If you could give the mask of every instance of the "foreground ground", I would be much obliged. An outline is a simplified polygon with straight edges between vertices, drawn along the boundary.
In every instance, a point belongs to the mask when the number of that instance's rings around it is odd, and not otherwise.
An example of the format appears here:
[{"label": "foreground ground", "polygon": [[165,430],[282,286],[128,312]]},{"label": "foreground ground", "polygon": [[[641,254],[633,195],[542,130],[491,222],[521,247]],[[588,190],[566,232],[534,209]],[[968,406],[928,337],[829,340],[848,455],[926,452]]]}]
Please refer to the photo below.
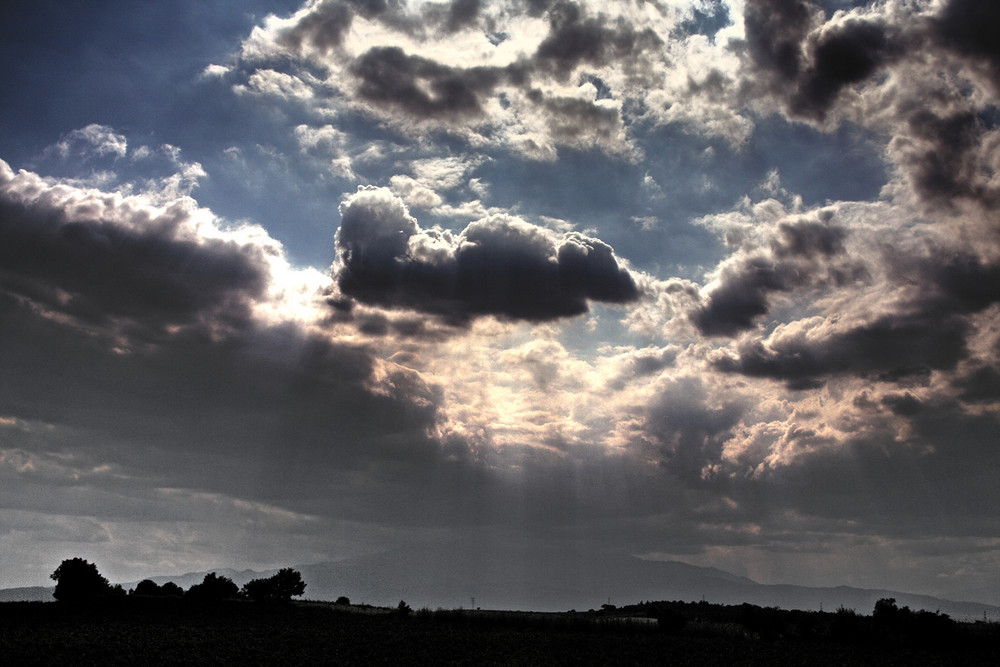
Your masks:
[{"label": "foreground ground", "polygon": [[181,600],[127,598],[78,607],[59,603],[0,603],[0,661],[7,665],[36,664],[106,665],[111,664],[291,664],[616,665],[859,665],[913,665],[996,664],[996,645],[993,640],[945,646],[855,644],[752,635],[735,626],[687,624],[683,629],[667,633],[654,623],[610,623],[586,616],[489,614],[473,612],[417,612],[404,616],[381,609],[338,608],[325,604],[263,605],[241,601],[196,606]]}]

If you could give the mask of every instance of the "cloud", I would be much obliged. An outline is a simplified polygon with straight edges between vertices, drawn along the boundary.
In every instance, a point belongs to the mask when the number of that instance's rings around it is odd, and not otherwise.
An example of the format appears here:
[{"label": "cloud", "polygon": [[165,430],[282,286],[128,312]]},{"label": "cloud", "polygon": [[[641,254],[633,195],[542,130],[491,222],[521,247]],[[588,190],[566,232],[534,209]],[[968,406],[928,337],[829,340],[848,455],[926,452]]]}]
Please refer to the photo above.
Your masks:
[{"label": "cloud", "polygon": [[780,327],[764,341],[754,340],[738,345],[736,356],[721,352],[714,356],[713,363],[719,370],[782,380],[793,388],[814,388],[828,375],[850,374],[892,380],[926,374],[933,370],[951,369],[967,355],[966,337],[969,333],[969,326],[959,318],[940,319],[924,316],[889,315],[843,327],[818,318]]},{"label": "cloud", "polygon": [[799,75],[803,67],[802,62],[801,44],[816,20],[816,9],[806,0],[748,0],[744,10],[744,18],[746,37],[749,53],[756,65],[780,82],[794,81]]},{"label": "cloud", "polygon": [[548,10],[550,32],[537,47],[534,58],[537,67],[547,70],[563,81],[582,64],[600,67],[613,63],[622,63],[626,68],[635,64],[636,56],[646,49],[656,49],[662,45],[662,40],[651,30],[637,31],[623,19],[612,21],[606,16],[586,16],[583,8],[575,2],[562,1],[552,4]]},{"label": "cloud", "polygon": [[473,68],[463,69],[446,66],[420,56],[408,55],[400,47],[374,47],[358,58],[351,66],[351,71],[358,82],[357,92],[361,98],[374,105],[386,105],[418,118],[439,118],[454,119],[479,116],[483,113],[481,98],[490,94],[502,80],[504,73],[494,68]]},{"label": "cloud", "polygon": [[[328,112],[346,108],[364,110],[371,118],[413,136],[431,127],[461,137],[473,144],[507,146],[532,159],[551,160],[558,146],[598,146],[617,155],[630,155],[621,112],[625,99],[634,97],[657,79],[664,41],[657,35],[662,23],[672,21],[673,11],[663,7],[651,25],[626,8],[610,13],[594,13],[585,3],[565,2],[502,9],[464,0],[444,4],[429,3],[411,10],[399,4],[330,1],[309,3],[287,20],[271,17],[245,41],[242,56],[248,66],[247,83],[235,86]],[[364,21],[368,38],[360,41],[351,31],[356,21]],[[585,81],[601,82],[588,99],[581,87]],[[532,18],[520,16],[525,9]]]},{"label": "cloud", "polygon": [[104,125],[96,124],[91,124],[83,128],[71,131],[51,148],[64,158],[72,154],[79,154],[86,160],[90,155],[103,156],[107,155],[118,158],[124,158],[127,153],[127,140],[125,136]]},{"label": "cloud", "polygon": [[866,273],[863,265],[845,255],[844,241],[848,230],[834,223],[834,210],[820,210],[809,216],[790,216],[774,224],[765,248],[751,246],[738,252],[718,267],[706,291],[707,302],[692,313],[691,318],[702,334],[713,336],[729,336],[756,326],[760,317],[769,312],[775,295],[816,287],[842,285],[864,279]]},{"label": "cloud", "polygon": [[894,50],[892,39],[888,34],[885,26],[876,21],[852,20],[822,32],[812,49],[812,65],[804,74],[799,90],[791,102],[791,107],[794,113],[821,119],[834,102],[842,87],[866,80],[888,61]]},{"label": "cloud", "polygon": [[960,390],[959,397],[962,401],[973,403],[991,403],[1000,400],[1000,370],[992,366],[977,365],[972,372],[963,377],[956,378],[955,387]]},{"label": "cloud", "polygon": [[242,327],[250,313],[250,302],[262,295],[267,285],[268,256],[277,249],[272,245],[253,246],[252,232],[243,236],[238,232],[201,237],[198,227],[205,225],[189,200],[180,199],[162,208],[146,204],[141,197],[127,197],[48,183],[28,171],[15,174],[6,163],[0,162],[0,285],[8,293],[28,300],[44,312],[67,317],[85,326],[107,327],[116,322],[125,328],[134,327],[154,338],[175,327]]},{"label": "cloud", "polygon": [[1000,25],[1000,9],[993,3],[976,0],[951,0],[944,5],[941,13],[934,19],[933,26],[942,43],[948,47],[986,67],[996,89],[1000,92],[1000,48],[993,36]]},{"label": "cloud", "polygon": [[687,484],[697,486],[699,481],[711,474],[712,466],[720,460],[724,444],[732,435],[730,430],[739,423],[747,407],[737,400],[717,400],[705,382],[696,377],[686,376],[664,383],[654,400],[649,404],[643,430],[653,441],[665,467]]},{"label": "cloud", "polygon": [[312,51],[326,56],[342,46],[345,34],[351,27],[355,16],[361,16],[369,20],[384,18],[389,19],[400,12],[402,5],[398,0],[312,0],[296,13],[295,19],[278,30],[276,39],[280,44],[298,52]]},{"label": "cloud", "polygon": [[393,308],[407,308],[435,314],[461,322],[477,316],[490,315],[513,320],[544,321],[582,314],[588,311],[588,301],[624,303],[636,300],[640,293],[633,277],[604,242],[573,232],[560,235],[511,216],[498,215],[471,222],[459,235],[437,228],[422,230],[401,200],[383,188],[362,188],[341,204],[342,223],[336,239],[340,257],[335,271],[340,291],[363,302]]},{"label": "cloud", "polygon": [[917,109],[905,119],[905,132],[901,132],[890,145],[890,152],[899,164],[915,193],[923,200],[938,208],[953,208],[965,201],[975,202],[990,208],[1000,202],[1000,190],[994,170],[994,149],[1000,142],[1000,133],[983,122],[978,112],[964,103],[943,109]]},{"label": "cloud", "polygon": [[478,18],[481,10],[481,0],[452,0],[448,6],[448,12],[445,26],[448,32],[454,32],[473,25]]},{"label": "cloud", "polygon": [[[335,339],[317,307],[320,287],[286,262],[280,245],[257,227],[222,228],[220,221],[186,197],[161,206],[140,195],[121,195],[45,179],[0,164],[0,342],[12,355],[4,364],[5,377],[18,379],[0,388],[0,429],[18,433],[0,448],[0,470],[33,471],[35,482],[54,485],[76,484],[90,505],[78,510],[95,516],[135,516],[126,498],[138,489],[180,487],[245,498],[300,496],[314,498],[327,494],[331,476],[375,462],[406,461],[419,468],[440,459],[440,443],[433,439],[442,400],[441,391],[415,371],[378,358],[372,346]],[[103,501],[88,490],[110,481],[114,488]],[[296,469],[303,460],[313,461],[307,476]],[[289,493],[291,480],[303,493]]]},{"label": "cloud", "polygon": [[[901,234],[894,245],[866,258],[861,285],[838,279],[842,274],[830,284],[845,292],[830,302],[823,314],[777,325],[767,336],[753,334],[741,340],[734,350],[718,350],[711,355],[713,365],[719,370],[782,380],[794,388],[813,388],[831,376],[856,375],[879,381],[895,382],[927,377],[932,371],[952,371],[970,355],[970,344],[983,318],[989,319],[989,308],[1000,300],[1000,270],[993,259],[985,259],[967,249],[952,248],[935,238],[918,238],[924,248],[904,242]],[[736,317],[765,309],[771,291],[787,287],[767,265],[763,271],[757,263],[750,263],[752,270],[761,270],[768,283],[751,271],[721,275],[732,278],[723,296],[734,294],[733,303],[750,306],[720,312],[720,322],[735,330],[751,328],[754,319]],[[696,322],[713,325],[711,302],[695,313]],[[882,298],[872,304],[866,295],[871,285]],[[732,264],[742,268],[747,265],[738,261]]]}]

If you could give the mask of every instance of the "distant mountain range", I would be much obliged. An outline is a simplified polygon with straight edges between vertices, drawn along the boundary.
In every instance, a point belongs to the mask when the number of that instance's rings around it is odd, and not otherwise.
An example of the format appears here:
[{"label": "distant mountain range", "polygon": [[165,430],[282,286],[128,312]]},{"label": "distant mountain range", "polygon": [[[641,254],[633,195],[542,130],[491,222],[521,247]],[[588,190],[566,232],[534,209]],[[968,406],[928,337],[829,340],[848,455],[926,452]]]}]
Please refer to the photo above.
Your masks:
[{"label": "distant mountain range", "polygon": [[[558,552],[550,550],[486,549],[476,552],[430,548],[393,551],[332,562],[295,566],[307,584],[305,599],[332,600],[346,595],[352,602],[394,606],[401,598],[414,608],[453,608],[474,607],[544,611],[586,610],[606,604],[625,605],[647,600],[705,601],[726,604],[747,603],[793,609],[834,611],[841,606],[868,615],[879,598],[895,598],[899,606],[943,612],[958,620],[1000,619],[1000,607],[976,602],[961,602],[895,591],[839,587],[812,587],[764,584],[714,568],[700,567],[676,561],[649,561],[624,554],[604,553]],[[34,587],[0,590],[0,600],[51,600],[52,588]],[[213,569],[240,585],[251,579],[269,576],[276,571]],[[177,576],[149,576],[160,585],[170,580],[186,589],[204,579],[205,571]],[[138,582],[121,582],[126,589]]]}]

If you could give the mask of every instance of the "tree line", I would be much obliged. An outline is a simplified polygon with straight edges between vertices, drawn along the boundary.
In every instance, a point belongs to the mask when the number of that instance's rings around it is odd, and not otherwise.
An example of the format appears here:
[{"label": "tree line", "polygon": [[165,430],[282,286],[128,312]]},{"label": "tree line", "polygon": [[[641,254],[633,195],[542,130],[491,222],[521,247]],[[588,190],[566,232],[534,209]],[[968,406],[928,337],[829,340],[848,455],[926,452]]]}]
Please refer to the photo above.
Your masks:
[{"label": "tree line", "polygon": [[171,597],[189,599],[197,601],[219,601],[229,599],[247,599],[259,602],[285,602],[303,594],[306,586],[299,572],[291,568],[283,568],[270,577],[254,579],[239,587],[229,578],[212,572],[206,575],[201,583],[193,585],[186,591],[177,584],[170,582],[160,585],[148,579],[139,582],[134,589],[127,591],[119,584],[112,585],[99,571],[96,565],[82,558],[71,558],[63,561],[50,576],[56,583],[54,594],[55,599],[62,602],[85,602],[107,597],[122,597],[130,595],[150,597]]}]

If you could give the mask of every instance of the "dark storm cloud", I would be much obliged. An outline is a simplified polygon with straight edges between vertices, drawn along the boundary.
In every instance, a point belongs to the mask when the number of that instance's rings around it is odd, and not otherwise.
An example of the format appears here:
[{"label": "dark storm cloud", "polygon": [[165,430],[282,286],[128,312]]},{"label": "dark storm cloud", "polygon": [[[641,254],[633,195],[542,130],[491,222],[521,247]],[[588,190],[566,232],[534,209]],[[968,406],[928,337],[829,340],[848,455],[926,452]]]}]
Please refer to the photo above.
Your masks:
[{"label": "dark storm cloud", "polygon": [[884,26],[876,22],[854,20],[823,34],[812,48],[812,62],[810,67],[805,71],[798,89],[791,100],[791,109],[793,113],[819,119],[831,107],[840,91],[845,86],[863,81],[886,63],[892,52],[893,46]]},{"label": "dark storm cloud", "polygon": [[953,384],[959,390],[958,399],[968,403],[988,403],[1000,400],[1000,370],[993,366],[987,365],[978,365],[970,372],[957,378]]},{"label": "dark storm cloud", "polygon": [[739,344],[737,354],[720,353],[713,360],[714,366],[721,371],[782,380],[792,388],[801,389],[814,387],[826,377],[833,375],[855,375],[894,380],[924,374],[931,370],[951,369],[968,354],[966,341],[970,328],[963,318],[955,316],[942,319],[927,315],[900,315],[892,314],[845,329],[815,330],[804,328],[782,333],[767,341],[755,340]]},{"label": "dark storm cloud", "polygon": [[[975,81],[968,81],[966,91],[913,74],[930,58],[941,62],[961,60],[974,72],[984,73],[994,84],[993,96],[1000,91],[1000,51],[993,36],[1000,27],[1000,11],[996,4],[979,0],[955,0],[946,4],[938,15],[906,22],[884,15],[828,16],[814,3],[803,0],[756,0],[747,6],[745,23],[752,81],[762,85],[782,103],[788,116],[821,123],[835,107],[843,89],[858,84],[881,85],[879,75],[895,66],[919,68],[903,74],[914,79],[914,90],[926,85],[927,97],[906,99],[906,85],[890,92],[899,102],[892,111],[897,117],[897,128],[888,155],[901,168],[916,192],[927,203],[950,208],[957,198],[973,199],[993,208],[1000,199],[989,183],[994,169],[981,149],[990,130],[984,119],[992,112],[970,94]],[[750,83],[747,90],[755,95],[756,88]]]},{"label": "dark storm cloud", "polygon": [[585,99],[556,97],[543,101],[543,107],[547,113],[547,122],[553,137],[561,141],[571,141],[582,136],[594,137],[600,140],[608,140],[621,130],[620,114],[618,108],[601,106]]},{"label": "dark storm cloud", "polygon": [[738,424],[747,407],[735,401],[717,401],[699,378],[687,377],[665,385],[647,408],[644,431],[656,444],[664,466],[687,483],[696,483],[703,478],[707,466],[719,462],[724,444],[732,435],[731,429]]},{"label": "dark storm cloud", "polygon": [[984,167],[976,150],[981,144],[985,126],[975,113],[968,111],[958,111],[942,115],[921,108],[908,117],[906,122],[909,134],[920,142],[921,148],[903,157],[903,166],[910,175],[915,190],[924,200],[938,205],[949,206],[958,198],[982,199],[991,195],[981,183],[981,174]]},{"label": "dark storm cloud", "polygon": [[464,69],[447,66],[419,56],[409,55],[397,47],[373,47],[351,64],[351,72],[358,81],[358,94],[367,101],[380,105],[387,105],[419,118],[449,118],[477,116],[482,113],[481,98],[490,94],[506,78],[502,69],[484,67]]},{"label": "dark storm cloud", "polygon": [[350,72],[355,80],[357,97],[379,114],[396,113],[397,119],[445,123],[457,129],[463,124],[498,120],[487,115],[487,101],[511,87],[522,90],[524,103],[534,108],[544,126],[543,133],[557,144],[609,145],[619,149],[624,130],[618,106],[597,104],[592,100],[551,95],[537,82],[546,75],[544,62],[524,59],[504,67],[452,67],[421,56],[408,54],[398,47],[373,47],[350,64]]},{"label": "dark storm cloud", "polygon": [[338,0],[328,0],[316,6],[313,12],[305,17],[293,27],[280,33],[278,37],[278,42],[293,49],[300,50],[307,45],[321,52],[328,52],[342,45],[344,33],[350,28],[354,15],[349,5]]},{"label": "dark storm cloud", "polygon": [[812,27],[814,11],[810,3],[804,0],[750,0],[746,5],[744,13],[745,31],[749,53],[756,64],[766,72],[774,74],[781,82],[794,82],[803,70],[801,44]]},{"label": "dark storm cloud", "polygon": [[844,252],[843,242],[847,235],[846,229],[830,223],[831,216],[825,216],[823,221],[800,220],[793,222],[783,222],[779,224],[777,237],[770,245],[776,257],[794,257],[807,258],[830,257]]},{"label": "dark storm cloud", "polygon": [[[45,181],[25,171],[15,175],[0,163],[0,347],[5,351],[0,396],[0,416],[48,425],[56,443],[67,437],[80,461],[101,460],[130,472],[118,482],[124,489],[135,474],[141,483],[229,492],[248,498],[275,493],[290,497],[289,485],[318,494],[337,471],[373,466],[374,461],[430,465],[440,456],[440,445],[428,435],[437,424],[441,393],[414,371],[378,359],[373,349],[312,334],[289,321],[265,322],[252,315],[252,307],[267,302],[275,280],[267,255],[280,256],[281,248],[259,230],[215,230],[212,219],[183,199],[158,209],[140,197],[132,198]],[[310,461],[306,475],[299,468],[303,461]]]},{"label": "dark storm cloud", "polygon": [[903,393],[894,393],[886,394],[882,399],[882,404],[886,406],[895,414],[901,416],[912,416],[917,414],[922,411],[924,407],[920,400],[916,398],[909,392]]},{"label": "dark storm cloud", "polygon": [[0,341],[11,354],[3,369],[8,382],[0,383],[0,402],[6,415],[49,425],[55,435],[73,433],[71,452],[82,461],[96,459],[129,471],[118,483],[123,490],[133,483],[228,493],[245,499],[315,497],[331,494],[330,480],[344,471],[365,469],[375,477],[403,462],[417,469],[433,463],[440,453],[439,445],[427,436],[437,422],[440,393],[414,372],[395,366],[381,368],[371,349],[310,336],[292,327],[248,329],[225,341],[179,335],[123,355],[109,346],[102,346],[8,298],[0,296]]},{"label": "dark storm cloud", "polygon": [[950,0],[934,22],[934,29],[943,44],[957,52],[985,64],[996,88],[1000,92],[1000,43],[997,39],[997,35],[1000,30],[1000,5],[990,0]]},{"label": "dark storm cloud", "polygon": [[603,66],[612,62],[628,60],[645,50],[659,47],[663,41],[651,30],[637,31],[622,19],[610,25],[608,20],[601,16],[587,17],[580,6],[572,2],[559,2],[549,9],[550,33],[539,45],[533,59],[538,67],[564,79],[582,63],[597,67]]},{"label": "dark storm cloud", "polygon": [[498,215],[471,223],[457,236],[438,230],[421,230],[400,200],[383,189],[360,190],[341,205],[342,224],[336,239],[341,261],[336,278],[342,292],[366,303],[419,310],[462,321],[480,315],[495,315],[502,318],[544,321],[586,313],[590,300],[621,304],[639,298],[638,288],[630,272],[619,263],[610,245],[578,233],[558,235],[515,218]]},{"label": "dark storm cloud", "polygon": [[843,242],[847,231],[830,221],[832,215],[824,213],[821,221],[805,219],[779,224],[768,252],[759,251],[740,254],[724,265],[717,279],[717,284],[708,294],[708,302],[690,316],[702,334],[713,336],[731,336],[755,326],[757,318],[770,310],[773,294],[826,284],[841,285],[864,278],[865,272],[861,265],[839,257],[844,254]]},{"label": "dark storm cloud", "polygon": [[389,13],[398,12],[402,5],[398,0],[323,0],[311,7],[310,11],[293,26],[282,31],[277,38],[279,43],[300,52],[307,46],[321,53],[330,53],[342,45],[345,33],[350,29],[355,15],[360,15],[368,19],[373,19]]},{"label": "dark storm cloud", "polygon": [[550,6],[554,4],[557,0],[524,0],[524,4],[526,5],[528,15],[536,18],[542,16],[548,10]]},{"label": "dark storm cloud", "polygon": [[766,257],[750,257],[736,265],[723,269],[719,286],[709,292],[709,302],[693,314],[692,319],[702,333],[711,336],[728,336],[753,327],[757,317],[769,312],[771,293],[785,291],[802,280],[802,276],[795,267],[782,266]]},{"label": "dark storm cloud", "polygon": [[[854,527],[847,530],[858,539],[867,534],[881,539],[947,535],[964,536],[993,534],[996,522],[988,497],[996,483],[991,474],[997,462],[996,448],[992,446],[997,425],[993,416],[975,417],[961,415],[946,405],[910,410],[865,429],[863,436],[849,437],[841,442],[825,441],[807,429],[789,431],[787,445],[798,454],[784,464],[767,469],[755,478],[738,472],[727,480],[725,488],[748,520],[770,525],[769,519],[785,509],[805,518],[805,522],[822,527],[824,520],[842,521]],[[903,438],[891,424],[905,418],[912,430]],[[786,536],[793,542],[809,545],[810,540],[801,533]],[[762,541],[781,540],[775,533],[765,529]]]},{"label": "dark storm cloud", "polygon": [[[998,453],[995,445],[997,422],[995,414],[968,414],[957,404],[948,400],[921,400],[909,393],[889,393],[873,410],[887,409],[893,417],[883,421],[870,414],[861,434],[852,434],[838,446],[824,448],[774,472],[769,488],[772,500],[820,516],[852,518],[864,517],[870,531],[892,535],[923,534],[988,535],[996,532],[995,506],[990,499],[990,489],[994,488]],[[901,418],[909,424],[904,434],[893,425]]]},{"label": "dark storm cloud", "polygon": [[[885,257],[890,285],[920,285],[889,313],[873,319],[851,323],[846,319],[787,329],[765,341],[756,340],[740,344],[736,357],[724,353],[716,357],[715,364],[720,370],[783,380],[791,386],[801,388],[813,386],[827,376],[840,375],[868,376],[890,381],[923,375],[932,370],[950,370],[968,356],[967,339],[973,330],[967,318],[1000,301],[1000,265],[988,262],[968,253],[949,252],[942,249],[918,258],[887,249]],[[734,307],[733,316],[721,321],[734,326],[741,321],[736,315],[752,312],[750,307],[764,308],[768,282],[734,274],[730,290],[721,294],[744,310]],[[697,313],[700,323],[715,311],[710,309],[715,297],[708,308]]]},{"label": "dark storm cloud", "polygon": [[61,200],[69,192],[38,192],[39,183],[24,175],[15,178],[10,171],[0,175],[0,288],[27,299],[44,309],[69,315],[85,323],[103,325],[124,317],[153,335],[170,326],[182,326],[210,320],[230,326],[241,324],[248,315],[248,302],[262,294],[268,280],[264,249],[221,238],[193,238],[183,229],[191,212],[179,203],[161,210],[131,208],[126,204],[106,206],[99,198],[76,208],[65,209]]},{"label": "dark storm cloud", "polygon": [[923,310],[931,314],[949,315],[953,313],[975,313],[1000,300],[1000,263],[984,261],[980,258],[967,252],[943,253],[914,261],[906,268],[899,267],[905,277],[915,275],[926,277],[926,289],[917,302]]},{"label": "dark storm cloud", "polygon": [[481,7],[481,0],[452,0],[449,6],[445,26],[447,31],[451,32],[455,32],[474,23],[478,18]]},{"label": "dark storm cloud", "polygon": [[630,356],[630,370],[633,375],[639,377],[645,377],[653,375],[664,369],[674,365],[679,352],[679,348],[670,346],[658,349],[654,348],[637,351]]},{"label": "dark storm cloud", "polygon": [[902,45],[886,24],[873,20],[852,19],[816,33],[822,16],[813,3],[802,0],[755,0],[746,5],[745,24],[748,52],[755,66],[773,92],[784,98],[790,115],[822,121],[844,87],[868,79],[900,52]]}]

